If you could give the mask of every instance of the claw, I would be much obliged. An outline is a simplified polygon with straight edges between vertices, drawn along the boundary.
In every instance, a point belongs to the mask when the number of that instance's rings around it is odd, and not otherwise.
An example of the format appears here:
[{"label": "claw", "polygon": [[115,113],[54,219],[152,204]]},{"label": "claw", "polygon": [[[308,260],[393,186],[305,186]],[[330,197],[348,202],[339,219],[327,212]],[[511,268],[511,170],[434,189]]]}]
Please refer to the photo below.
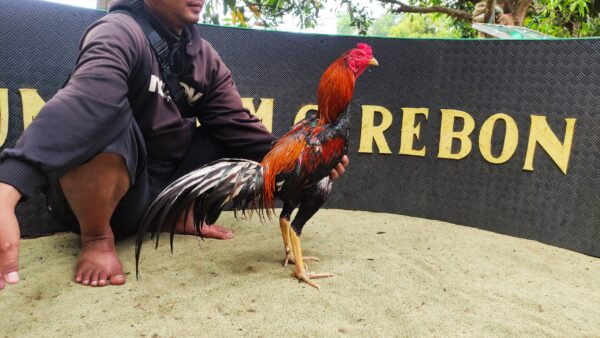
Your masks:
[{"label": "claw", "polygon": [[333,274],[321,274],[305,273],[306,268],[304,262],[305,261],[315,261],[319,262],[320,260],[315,257],[303,257],[302,253],[300,240],[299,235],[292,231],[288,231],[289,237],[289,241],[292,245],[293,253],[293,258],[288,250],[286,245],[286,262],[294,262],[295,264],[294,271],[292,275],[301,281],[307,284],[320,290],[320,287],[315,283],[311,281],[311,279],[326,278],[333,277]]},{"label": "claw", "polygon": [[296,264],[295,263],[292,253],[291,255],[291,252],[288,252],[286,255],[284,262],[284,268],[287,267],[288,263]]},{"label": "claw", "polygon": [[304,282],[307,284],[320,290],[320,286],[312,281],[310,280],[312,279],[329,278],[335,276],[332,274],[327,273],[323,274],[303,273],[298,273],[294,270],[293,276],[299,279],[299,281]]},{"label": "claw", "polygon": [[[284,267],[287,267],[288,264],[295,264],[295,261],[292,253],[290,252],[288,252],[284,261]],[[319,258],[318,257],[314,257],[308,256],[307,257],[303,257],[304,262],[305,261],[314,262],[321,262]],[[305,269],[308,268],[306,264],[304,264]]]},{"label": "claw", "polygon": [[334,277],[334,275],[329,273],[319,274],[318,274],[309,273],[305,275],[310,279],[314,279],[327,278]]}]

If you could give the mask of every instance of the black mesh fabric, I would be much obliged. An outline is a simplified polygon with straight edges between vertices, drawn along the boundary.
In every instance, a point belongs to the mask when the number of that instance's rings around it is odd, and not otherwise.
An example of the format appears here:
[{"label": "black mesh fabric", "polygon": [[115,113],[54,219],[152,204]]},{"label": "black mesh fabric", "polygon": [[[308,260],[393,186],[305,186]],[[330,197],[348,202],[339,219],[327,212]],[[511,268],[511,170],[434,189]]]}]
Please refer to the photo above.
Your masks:
[{"label": "black mesh fabric", "polygon": [[[350,154],[351,164],[343,178],[335,184],[333,194],[325,207],[395,213],[446,221],[539,241],[600,257],[600,201],[597,189],[600,178],[595,168],[600,167],[599,68],[600,42],[596,39],[528,41],[387,39],[298,34],[202,26],[203,36],[214,45],[230,68],[242,97],[253,97],[257,107],[261,98],[274,98],[273,133],[280,136],[288,129],[301,106],[315,102],[317,82],[323,70],[344,51],[361,42],[370,43],[381,66],[368,71],[359,79],[351,108],[352,121]],[[105,13],[30,0],[0,0],[0,87],[9,89],[10,125],[6,145],[12,144],[22,131],[20,88],[35,88],[46,101],[56,92],[74,64],[78,42],[85,28]],[[532,115],[545,116],[552,130],[562,142],[565,134],[565,118],[577,118],[568,172],[565,176],[543,149],[537,146],[533,172],[523,170]],[[507,113],[517,122],[519,140],[517,150],[508,162],[500,165],[490,164],[483,159],[478,147],[479,130],[486,119],[496,113]],[[475,130],[471,135],[473,150],[462,160],[450,160],[437,158],[440,135],[440,109],[454,109],[468,112],[475,120]],[[362,105],[383,106],[393,113],[393,123],[383,134],[393,154],[380,154],[376,146],[372,154],[358,152],[361,129]],[[415,147],[426,146],[425,157],[399,155],[402,112],[403,107],[429,108],[428,120],[421,119],[420,139],[415,141]],[[44,199],[42,194],[19,207],[23,235],[32,235],[60,230],[60,226],[50,221],[45,212]],[[492,147],[497,154],[503,143],[503,126],[495,128]]]}]

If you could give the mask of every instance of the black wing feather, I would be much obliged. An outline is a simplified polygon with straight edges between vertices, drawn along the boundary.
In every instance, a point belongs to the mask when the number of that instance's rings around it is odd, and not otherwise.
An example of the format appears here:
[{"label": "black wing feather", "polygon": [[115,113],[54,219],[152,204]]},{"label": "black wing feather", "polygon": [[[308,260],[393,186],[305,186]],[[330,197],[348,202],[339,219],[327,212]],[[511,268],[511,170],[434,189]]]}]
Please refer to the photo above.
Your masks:
[{"label": "black wing feather", "polygon": [[212,225],[217,219],[224,207],[231,201],[234,210],[244,212],[257,210],[263,219],[265,205],[263,196],[264,182],[261,164],[256,162],[242,159],[222,159],[202,167],[182,177],[171,184],[152,202],[143,219],[137,234],[135,254],[136,260],[136,276],[139,276],[139,261],[142,245],[146,232],[151,232],[151,237],[155,242],[157,248],[161,230],[165,228],[170,230],[170,247],[172,252],[175,230],[179,217],[183,214],[186,218],[191,212],[194,216],[194,227],[199,234],[202,221]]}]

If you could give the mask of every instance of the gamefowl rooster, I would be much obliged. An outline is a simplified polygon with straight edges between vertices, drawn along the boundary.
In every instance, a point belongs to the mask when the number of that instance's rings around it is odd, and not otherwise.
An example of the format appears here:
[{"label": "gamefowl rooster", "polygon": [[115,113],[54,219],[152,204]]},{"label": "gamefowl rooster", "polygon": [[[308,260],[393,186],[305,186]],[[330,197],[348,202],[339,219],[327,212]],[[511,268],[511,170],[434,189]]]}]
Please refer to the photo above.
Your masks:
[{"label": "gamefowl rooster", "polygon": [[[216,221],[225,205],[231,202],[234,210],[258,212],[262,219],[265,213],[270,217],[276,197],[284,203],[280,218],[280,226],[285,249],[285,266],[290,262],[295,263],[294,276],[312,286],[319,288],[311,279],[331,277],[331,274],[314,274],[306,272],[304,261],[319,261],[314,257],[303,257],[301,249],[300,236],[304,225],[321,207],[330,193],[332,184],[329,174],[347,152],[349,121],[345,113],[353,94],[356,80],[368,66],[378,64],[369,45],[361,43],[349,50],[327,68],[320,80],[317,93],[318,113],[310,115],[295,125],[289,132],[279,139],[261,163],[242,159],[223,159],[202,167],[179,179],[166,188],[149,207],[138,233],[136,244],[136,271],[138,271],[140,252],[145,233],[150,230],[157,246],[160,232],[163,228],[171,230],[171,244],[172,248],[175,225],[182,214],[186,218],[191,211],[198,234],[202,221],[212,224]],[[290,218],[295,207],[299,212],[290,224]]]}]

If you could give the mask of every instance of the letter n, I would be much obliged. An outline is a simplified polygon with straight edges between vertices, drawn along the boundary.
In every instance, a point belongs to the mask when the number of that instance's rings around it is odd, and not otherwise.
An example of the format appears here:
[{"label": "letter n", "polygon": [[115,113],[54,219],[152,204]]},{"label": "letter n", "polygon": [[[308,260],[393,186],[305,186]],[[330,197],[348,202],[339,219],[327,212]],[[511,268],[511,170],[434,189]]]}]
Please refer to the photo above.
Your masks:
[{"label": "letter n", "polygon": [[531,115],[531,126],[525,162],[524,170],[533,171],[533,163],[537,144],[539,144],[547,153],[566,176],[574,134],[576,118],[566,118],[565,134],[563,143],[560,142],[558,138],[549,127],[545,116],[541,116]]}]

